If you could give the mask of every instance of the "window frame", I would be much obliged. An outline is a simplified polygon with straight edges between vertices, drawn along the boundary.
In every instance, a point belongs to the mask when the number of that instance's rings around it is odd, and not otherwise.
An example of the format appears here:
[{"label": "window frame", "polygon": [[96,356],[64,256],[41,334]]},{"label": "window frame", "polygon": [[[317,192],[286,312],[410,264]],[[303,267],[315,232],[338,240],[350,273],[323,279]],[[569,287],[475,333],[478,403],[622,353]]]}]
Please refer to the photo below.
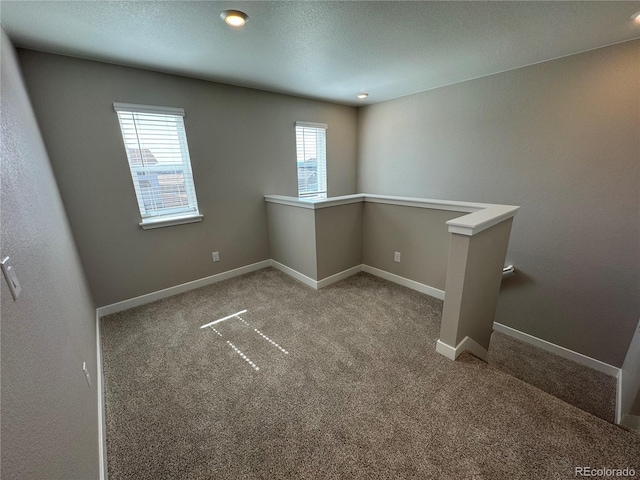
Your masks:
[{"label": "window frame", "polygon": [[[128,166],[131,176],[141,220],[139,224],[144,230],[203,221],[203,216],[199,210],[185,127],[183,118],[185,114],[183,108],[154,106],[114,102],[113,107],[116,112]],[[184,206],[167,209],[160,213],[154,213],[144,210],[145,200],[138,176],[153,170],[163,169],[162,165],[149,165],[136,167],[131,160],[130,153],[121,116],[121,112],[125,115],[130,112],[133,121],[135,122],[135,114],[179,117],[176,126],[179,139],[181,163],[167,164],[173,168],[180,168],[188,204]],[[144,155],[137,130],[135,134],[138,144],[138,151],[141,159]]]},{"label": "window frame", "polygon": [[[327,136],[328,124],[302,121],[296,121],[294,130],[296,147],[296,167],[297,189],[297,195],[298,199],[311,200],[325,199],[328,198],[328,182],[327,147]],[[317,189],[315,192],[308,193],[308,192],[301,193],[300,188],[300,171],[298,161],[298,154],[300,147],[298,144],[298,128],[312,129],[323,132],[323,137],[324,157],[322,160],[324,163],[323,167],[324,171],[324,190]],[[319,164],[318,153],[316,150],[316,176],[318,177]]]}]

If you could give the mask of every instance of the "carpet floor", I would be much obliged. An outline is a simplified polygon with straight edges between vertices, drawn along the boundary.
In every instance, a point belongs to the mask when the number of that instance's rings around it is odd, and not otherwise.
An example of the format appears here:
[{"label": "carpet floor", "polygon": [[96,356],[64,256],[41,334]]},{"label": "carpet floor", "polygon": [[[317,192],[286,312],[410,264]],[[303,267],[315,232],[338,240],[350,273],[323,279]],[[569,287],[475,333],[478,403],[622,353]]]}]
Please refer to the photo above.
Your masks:
[{"label": "carpet floor", "polygon": [[[492,480],[507,479],[574,479],[574,467],[633,468],[640,477],[640,437],[592,415],[465,353],[454,363],[435,352],[443,303],[433,298],[363,273],[316,291],[273,269],[269,268],[102,318],[101,323],[105,401],[108,472],[110,480],[133,479],[419,478]],[[201,330],[200,326],[244,310],[242,314]]]},{"label": "carpet floor", "polygon": [[616,395],[616,378],[559,356],[508,336],[494,331],[490,344],[488,362],[495,367],[598,417],[613,423],[615,419]]}]

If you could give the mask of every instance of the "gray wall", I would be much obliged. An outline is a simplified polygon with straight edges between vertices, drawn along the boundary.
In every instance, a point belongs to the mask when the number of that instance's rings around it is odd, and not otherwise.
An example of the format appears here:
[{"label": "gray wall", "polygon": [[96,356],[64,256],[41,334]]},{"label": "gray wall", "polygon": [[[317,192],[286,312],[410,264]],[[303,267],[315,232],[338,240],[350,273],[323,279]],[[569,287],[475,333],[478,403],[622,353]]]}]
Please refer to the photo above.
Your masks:
[{"label": "gray wall", "polygon": [[[16,54],[3,29],[1,35],[1,196],[1,257],[10,256],[23,289],[21,296],[14,302],[4,279],[0,279],[2,314],[1,322],[2,378],[1,403],[1,477],[7,479],[94,479],[99,477],[98,440],[95,309],[42,138],[22,78]],[[92,387],[87,386],[82,369],[82,361],[87,362],[92,379]]]},{"label": "gray wall", "polygon": [[[373,203],[366,202],[364,210],[363,231],[363,263],[370,266],[407,278],[444,291],[446,277],[450,238],[446,221],[467,214],[459,212]],[[394,254],[398,250],[401,254],[401,263],[394,262]]]},{"label": "gray wall", "polygon": [[362,264],[362,242],[363,202],[319,209],[315,210],[316,241],[317,257],[317,267],[318,281],[323,279]]},{"label": "gray wall", "polygon": [[314,280],[320,280],[362,264],[362,219],[363,203],[357,203],[317,209],[311,209],[267,202],[268,227],[272,259]]},{"label": "gray wall", "polygon": [[445,285],[446,297],[443,308],[440,340],[451,347],[455,347],[468,336],[486,351],[489,347],[502,277],[502,266],[508,246],[513,219],[509,219],[471,236],[452,234],[447,269],[449,274]]},{"label": "gray wall", "polygon": [[315,210],[279,204],[267,203],[268,228],[272,259],[312,279],[317,281],[317,256],[315,232]]},{"label": "gray wall", "polygon": [[[355,193],[357,109],[332,104],[136,69],[24,50],[19,53],[30,93],[96,302],[102,306],[270,258],[264,194],[297,195],[294,124],[296,120],[328,123],[327,141],[328,185],[330,196]],[[204,222],[145,231],[138,226],[140,219],[117,119],[112,106],[113,101],[179,107],[185,108],[185,121],[199,206],[204,216]],[[211,251],[220,251],[220,263],[211,262]]]},{"label": "gray wall", "polygon": [[508,204],[523,206],[514,221],[507,262],[515,265],[519,273],[503,283],[496,321],[616,366],[621,366],[640,314],[640,260],[639,256],[640,170],[640,41],[633,41],[421,93],[359,109],[358,170],[358,191],[363,192]]}]

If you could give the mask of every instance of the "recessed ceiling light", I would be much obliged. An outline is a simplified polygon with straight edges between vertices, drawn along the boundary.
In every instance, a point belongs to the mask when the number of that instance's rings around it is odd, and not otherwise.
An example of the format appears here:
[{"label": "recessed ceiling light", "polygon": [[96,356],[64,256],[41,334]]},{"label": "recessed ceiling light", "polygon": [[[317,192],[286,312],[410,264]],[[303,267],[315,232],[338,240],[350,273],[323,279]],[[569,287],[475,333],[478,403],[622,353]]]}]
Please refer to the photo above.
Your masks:
[{"label": "recessed ceiling light", "polygon": [[637,12],[631,16],[631,18],[636,24],[640,24],[640,12]]},{"label": "recessed ceiling light", "polygon": [[221,18],[229,25],[235,27],[241,27],[246,23],[248,19],[248,15],[241,11],[235,10],[226,10],[221,13]]},{"label": "recessed ceiling light", "polygon": [[367,93],[361,93],[357,95],[357,98],[362,99],[366,98],[370,95]]}]

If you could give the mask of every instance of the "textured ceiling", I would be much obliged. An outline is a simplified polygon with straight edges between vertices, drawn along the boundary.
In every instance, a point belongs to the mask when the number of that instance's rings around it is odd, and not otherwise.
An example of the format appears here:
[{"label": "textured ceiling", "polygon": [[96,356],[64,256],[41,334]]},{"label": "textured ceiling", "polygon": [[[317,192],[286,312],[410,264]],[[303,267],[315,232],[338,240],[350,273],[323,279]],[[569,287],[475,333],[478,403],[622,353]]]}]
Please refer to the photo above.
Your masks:
[{"label": "textured ceiling", "polygon": [[[289,1],[285,2],[137,1],[3,1],[0,5],[0,20],[16,46],[149,69],[352,105],[369,104],[640,37],[640,27],[631,20],[631,15],[640,10],[640,2],[353,2]],[[243,29],[233,29],[222,22],[218,15],[227,8],[241,9],[249,15],[249,21]],[[370,92],[368,100],[357,100],[354,96],[361,91]]]}]

